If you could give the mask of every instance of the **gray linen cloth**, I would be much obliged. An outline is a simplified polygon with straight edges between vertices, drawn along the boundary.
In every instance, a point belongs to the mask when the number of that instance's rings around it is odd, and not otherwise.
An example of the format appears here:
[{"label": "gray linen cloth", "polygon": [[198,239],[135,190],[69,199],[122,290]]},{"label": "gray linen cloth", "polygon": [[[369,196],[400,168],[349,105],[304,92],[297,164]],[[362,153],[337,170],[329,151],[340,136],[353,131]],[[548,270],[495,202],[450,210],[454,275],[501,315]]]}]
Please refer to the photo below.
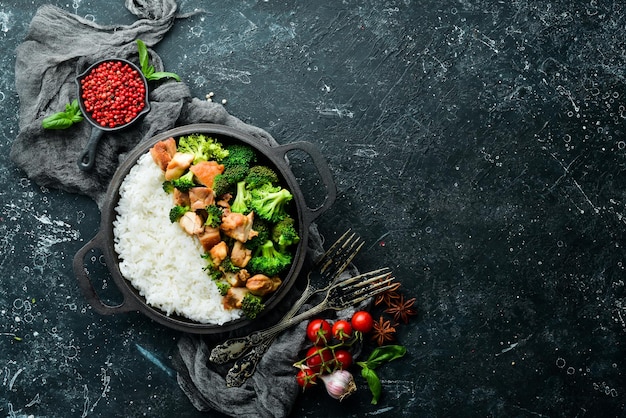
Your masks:
[{"label": "gray linen cloth", "polygon": [[[191,123],[216,123],[238,128],[256,137],[265,144],[272,145],[277,143],[266,131],[245,123],[228,113],[221,104],[193,98],[185,82],[152,83],[149,98],[152,108],[147,115],[129,128],[119,131],[105,133],[99,143],[94,170],[83,173],[78,167],[77,162],[88,141],[92,127],[85,121],[66,130],[55,131],[43,130],[41,122],[45,117],[64,110],[65,104],[77,98],[75,77],[93,63],[106,58],[124,58],[138,64],[136,40],[141,39],[149,48],[159,42],[180,16],[176,14],[177,6],[175,0],[126,0],[126,8],[140,19],[130,26],[102,26],[50,5],[42,6],[35,14],[24,42],[18,46],[15,71],[16,87],[20,102],[19,133],[11,148],[11,159],[38,185],[88,195],[101,207],[108,183],[124,155],[141,141],[170,128]],[[157,71],[163,71],[163,64],[159,56],[151,51],[150,58]]]},{"label": "gray linen cloth", "polygon": [[[89,196],[101,207],[111,178],[124,155],[140,142],[173,127],[193,123],[216,123],[238,128],[252,135],[265,144],[274,146],[276,142],[266,131],[245,123],[228,113],[222,105],[193,98],[184,82],[160,82],[150,86],[151,111],[132,127],[113,133],[105,133],[99,144],[94,169],[89,172],[81,171],[76,164],[90,136],[91,125],[85,121],[65,130],[43,130],[42,121],[46,116],[63,110],[65,105],[77,97],[75,77],[96,61],[110,57],[123,58],[138,63],[136,39],[141,39],[149,48],[158,43],[181,15],[177,15],[177,3],[173,0],[126,0],[127,9],[139,18],[129,26],[103,26],[52,6],[43,6],[35,14],[24,42],[17,48],[16,73],[16,87],[20,101],[19,132],[11,148],[11,159],[32,180],[39,185]],[[199,411],[215,410],[230,416],[279,417],[288,416],[299,390],[295,382],[295,370],[292,366],[305,343],[303,336],[305,323],[296,328],[283,333],[268,350],[252,378],[240,388],[226,388],[224,377],[230,365],[216,366],[207,361],[210,350],[219,340],[251,331],[244,328],[230,334],[207,337],[182,335],[174,361],[180,387]],[[310,232],[308,255],[310,262],[322,254],[322,241],[314,224]],[[299,278],[293,292],[275,312],[264,317],[266,324],[276,321],[296,295],[303,279]],[[151,62],[158,71],[164,71],[159,55],[150,50]]]}]

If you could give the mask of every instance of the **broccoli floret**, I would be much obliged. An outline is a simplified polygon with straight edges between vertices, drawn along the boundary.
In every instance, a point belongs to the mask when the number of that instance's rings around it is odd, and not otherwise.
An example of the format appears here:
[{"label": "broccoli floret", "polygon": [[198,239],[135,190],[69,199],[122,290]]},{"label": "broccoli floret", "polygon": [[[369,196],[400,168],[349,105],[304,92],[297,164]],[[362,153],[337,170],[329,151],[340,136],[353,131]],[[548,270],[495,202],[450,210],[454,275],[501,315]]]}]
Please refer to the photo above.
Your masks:
[{"label": "broccoli floret", "polygon": [[287,216],[286,208],[288,203],[292,200],[293,196],[287,189],[265,185],[263,187],[251,190],[251,195],[248,205],[255,213],[258,216],[273,223],[278,222]]},{"label": "broccoli floret", "polygon": [[225,296],[230,288],[231,288],[231,286],[228,282],[222,281],[215,281],[216,285],[221,296]]},{"label": "broccoli floret", "polygon": [[247,167],[239,165],[241,166],[237,166],[225,168],[224,172],[221,175],[225,177],[233,185],[245,179],[249,171]]},{"label": "broccoli floret", "polygon": [[208,253],[206,253],[201,256],[208,261],[208,264],[204,269],[207,273],[210,279],[216,281],[220,280],[223,276],[223,272],[216,267],[213,263]]},{"label": "broccoli floret", "polygon": [[196,186],[193,176],[193,172],[187,172],[186,174],[177,179],[173,180],[167,180],[162,183],[163,190],[167,193],[172,193],[175,188],[181,191],[186,192],[191,188]]},{"label": "broccoli floret", "polygon": [[278,251],[272,241],[268,240],[256,249],[253,256],[248,263],[246,267],[250,272],[255,274],[257,273],[264,274],[268,276],[274,276],[280,273],[284,270],[291,264],[292,258],[291,254]]},{"label": "broccoli floret", "polygon": [[262,301],[262,298],[251,293],[247,293],[242,300],[242,313],[249,319],[255,319],[259,313],[263,310],[265,306]]},{"label": "broccoli floret", "polygon": [[295,228],[294,223],[294,219],[288,216],[287,216],[275,224],[272,229],[272,240],[278,245],[281,250],[291,245],[299,243],[300,239],[299,235]]},{"label": "broccoli floret", "polygon": [[205,224],[206,225],[213,228],[216,228],[220,226],[222,221],[223,211],[219,206],[214,204],[206,207],[207,217]]},{"label": "broccoli floret", "polygon": [[237,266],[234,265],[230,257],[226,257],[220,264],[219,268],[224,272],[235,273],[239,272],[241,268]]},{"label": "broccoli floret", "polygon": [[245,179],[248,173],[249,169],[244,166],[234,166],[225,168],[224,172],[215,176],[213,186],[213,190],[216,196],[220,196],[228,192],[232,191],[237,183]]},{"label": "broccoli floret", "polygon": [[219,174],[214,177],[213,186],[212,188],[216,196],[221,196],[230,191],[232,184],[227,177],[222,174]]},{"label": "broccoli floret", "polygon": [[228,151],[218,142],[214,139],[202,134],[193,134],[191,135],[183,136],[179,138],[177,149],[179,152],[190,153],[194,155],[193,165],[202,161],[215,160],[220,161],[228,156]]},{"label": "broccoli floret", "polygon": [[232,249],[234,246],[235,242],[237,242],[237,240],[236,239],[231,237],[224,234],[221,235],[222,241],[224,241],[229,249]]},{"label": "broccoli floret", "polygon": [[228,156],[222,160],[222,164],[227,168],[242,167],[249,168],[252,163],[256,161],[257,155],[253,148],[247,145],[243,144],[231,144],[233,145],[228,145],[224,148],[228,151]]},{"label": "broccoli floret", "polygon": [[241,181],[237,183],[237,186],[235,198],[230,207],[230,211],[240,213],[246,214],[249,213],[248,203],[251,195],[249,190],[246,189],[246,181]]},{"label": "broccoli floret", "polygon": [[279,178],[277,174],[274,170],[267,166],[263,165],[258,165],[251,167],[245,179],[248,189],[254,189],[268,184],[271,185],[277,185],[279,182]]},{"label": "broccoli floret", "polygon": [[170,193],[174,191],[174,186],[171,181],[164,181],[162,185],[163,190],[167,193]]},{"label": "broccoli floret", "polygon": [[224,172],[215,176],[213,184],[213,190],[216,196],[220,196],[228,192],[233,191],[237,183],[245,179],[245,178],[248,173],[248,168],[244,166],[236,166],[232,167],[225,168]]},{"label": "broccoli floret", "polygon": [[187,173],[177,179],[171,180],[170,182],[172,187],[176,188],[182,192],[186,192],[197,185],[194,180],[194,176],[192,172],[188,171]]},{"label": "broccoli floret", "polygon": [[269,239],[270,239],[271,227],[269,223],[261,218],[255,215],[253,222],[252,229],[259,234],[249,239],[243,244],[247,249],[254,250],[264,243]]},{"label": "broccoli floret", "polygon": [[188,206],[175,205],[170,209],[169,216],[170,221],[173,223],[177,222],[185,213],[191,210],[192,209]]}]

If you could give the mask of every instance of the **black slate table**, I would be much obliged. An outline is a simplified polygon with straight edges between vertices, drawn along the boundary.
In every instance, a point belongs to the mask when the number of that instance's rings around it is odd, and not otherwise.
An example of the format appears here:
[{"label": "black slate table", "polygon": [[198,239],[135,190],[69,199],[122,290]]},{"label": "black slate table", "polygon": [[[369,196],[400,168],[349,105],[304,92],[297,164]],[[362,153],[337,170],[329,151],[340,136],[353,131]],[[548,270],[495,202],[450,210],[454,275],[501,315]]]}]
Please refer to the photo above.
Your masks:
[{"label": "black slate table", "polygon": [[[269,132],[281,143],[302,140],[315,144],[328,160],[340,193],[336,204],[318,223],[327,241],[351,227],[369,242],[355,262],[363,270],[389,265],[407,293],[417,298],[418,316],[396,336],[409,349],[406,358],[380,371],[385,393],[377,406],[371,405],[363,380],[356,395],[340,405],[318,390],[302,395],[293,409],[293,417],[342,416],[496,416],[607,417],[624,415],[626,319],[625,255],[626,203],[625,9],[621,1],[455,1],[446,0],[278,2],[180,0],[181,14],[204,8],[206,12],[179,21],[157,48],[168,70],[178,73],[200,99],[211,93],[234,115]],[[37,7],[48,2],[103,24],[134,22],[121,1],[4,1],[0,2],[0,111],[2,115],[0,154],[2,189],[0,193],[0,413],[6,416],[61,417],[98,416],[200,417],[179,389],[169,362],[179,335],[137,314],[103,317],[92,311],[80,292],[71,269],[73,255],[98,230],[99,214],[94,203],[83,197],[38,187],[12,164],[7,154],[17,133],[17,97],[14,84],[14,54]],[[315,200],[316,184],[303,183],[304,192]]]}]

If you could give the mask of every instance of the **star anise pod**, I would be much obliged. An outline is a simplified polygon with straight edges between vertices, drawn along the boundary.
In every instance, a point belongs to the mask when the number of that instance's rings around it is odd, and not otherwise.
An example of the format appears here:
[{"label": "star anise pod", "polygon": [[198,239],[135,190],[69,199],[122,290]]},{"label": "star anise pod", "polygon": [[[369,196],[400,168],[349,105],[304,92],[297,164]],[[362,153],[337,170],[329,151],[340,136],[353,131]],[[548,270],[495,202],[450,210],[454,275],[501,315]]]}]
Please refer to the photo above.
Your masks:
[{"label": "star anise pod", "polygon": [[408,323],[409,317],[413,316],[417,314],[417,310],[413,306],[417,298],[413,298],[406,300],[405,299],[404,295],[400,295],[399,299],[393,302],[393,303],[385,312],[393,315],[394,319],[399,322]]},{"label": "star anise pod", "polygon": [[[401,285],[399,282],[395,282],[392,287],[380,294],[376,296],[374,302],[375,306],[382,304],[387,306],[391,306],[395,300],[399,299],[400,295],[397,291]],[[380,279],[381,282],[384,279]]]},{"label": "star anise pod", "polygon": [[392,324],[391,320],[386,319],[382,316],[380,316],[379,320],[373,324],[372,336],[372,340],[375,341],[378,346],[381,346],[387,342],[393,341],[395,338],[395,333],[396,331],[395,324]]}]

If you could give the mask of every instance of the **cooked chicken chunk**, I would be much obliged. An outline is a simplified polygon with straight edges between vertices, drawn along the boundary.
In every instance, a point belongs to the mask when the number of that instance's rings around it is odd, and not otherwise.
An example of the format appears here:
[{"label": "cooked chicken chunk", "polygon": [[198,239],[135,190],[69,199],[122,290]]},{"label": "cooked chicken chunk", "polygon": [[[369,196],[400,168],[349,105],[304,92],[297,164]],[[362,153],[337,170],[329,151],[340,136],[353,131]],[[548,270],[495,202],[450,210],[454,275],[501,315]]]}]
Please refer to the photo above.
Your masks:
[{"label": "cooked chicken chunk", "polygon": [[271,278],[265,275],[261,274],[257,274],[247,279],[245,286],[252,294],[259,296],[264,296],[277,290],[282,282],[279,277],[273,277]]},{"label": "cooked chicken chunk", "polygon": [[179,219],[179,223],[183,230],[190,235],[196,235],[202,233],[204,228],[202,218],[196,213],[192,211],[188,211]]},{"label": "cooked chicken chunk", "polygon": [[157,142],[150,150],[151,155],[155,163],[160,167],[162,171],[166,171],[167,167],[173,156],[176,152],[176,143],[175,138],[171,137],[165,140]]},{"label": "cooked chicken chunk", "polygon": [[246,247],[243,243],[239,241],[235,241],[235,242],[231,251],[231,259],[234,265],[242,268],[246,266],[252,256],[252,251]]},{"label": "cooked chicken chunk", "polygon": [[225,193],[225,194],[219,197],[220,198],[216,203],[216,205],[221,207],[226,210],[230,211],[230,205],[229,203],[233,196],[229,193]]},{"label": "cooked chicken chunk", "polygon": [[246,287],[246,282],[250,276],[249,272],[245,269],[241,269],[236,273],[229,272],[224,274],[225,280],[233,287]]},{"label": "cooked chicken chunk", "polygon": [[172,180],[176,179],[180,177],[184,174],[186,170],[190,168],[194,158],[194,154],[176,152],[167,166],[165,173],[165,180]]},{"label": "cooked chicken chunk", "polygon": [[188,192],[183,192],[177,189],[174,189],[173,194],[173,200],[175,205],[184,206],[190,206],[190,196]]},{"label": "cooked chicken chunk", "polygon": [[206,207],[214,203],[214,194],[211,188],[205,187],[194,187],[189,190],[189,194],[190,204],[191,210],[201,210],[206,209]]},{"label": "cooked chicken chunk", "polygon": [[251,212],[247,215],[243,215],[243,214],[230,211],[224,214],[220,228],[226,235],[236,240],[244,243],[249,239],[258,235],[258,232],[253,230],[252,227],[255,213]]},{"label": "cooked chicken chunk", "polygon": [[220,243],[221,239],[219,228],[212,228],[205,225],[204,229],[202,233],[198,234],[198,238],[205,252],[209,252],[214,246]]},{"label": "cooked chicken chunk", "polygon": [[249,291],[246,287],[231,287],[227,292],[227,294],[222,298],[222,302],[225,309],[237,309],[241,308],[242,304],[242,300],[243,300],[245,296]]},{"label": "cooked chicken chunk", "polygon": [[212,188],[214,179],[218,174],[222,174],[224,170],[224,166],[220,164],[215,161],[203,161],[193,165],[190,169],[198,181],[205,186]]},{"label": "cooked chicken chunk", "polygon": [[212,247],[209,251],[212,260],[215,266],[219,266],[224,259],[228,256],[228,247],[226,242],[222,241]]}]

